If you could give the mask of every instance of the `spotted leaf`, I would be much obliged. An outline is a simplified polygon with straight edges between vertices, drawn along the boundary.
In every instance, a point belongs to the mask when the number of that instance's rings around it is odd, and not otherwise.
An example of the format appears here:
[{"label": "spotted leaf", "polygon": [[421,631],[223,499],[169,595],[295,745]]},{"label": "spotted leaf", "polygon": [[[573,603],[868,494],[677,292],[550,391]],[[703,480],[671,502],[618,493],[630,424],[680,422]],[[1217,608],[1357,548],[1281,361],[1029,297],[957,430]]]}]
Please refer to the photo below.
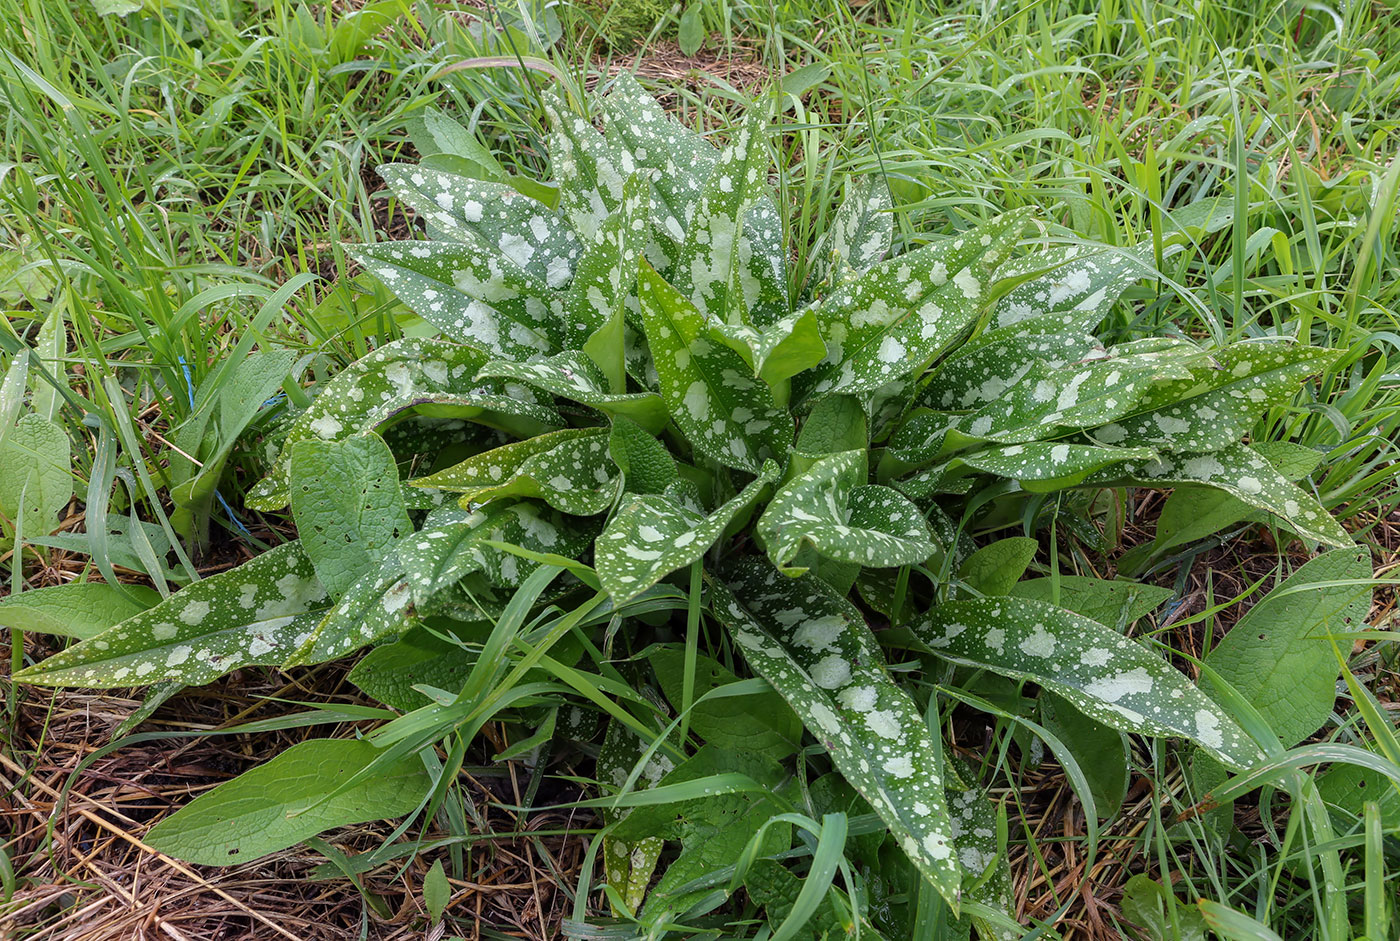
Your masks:
[{"label": "spotted leaf", "polygon": [[978,409],[996,401],[1022,382],[1036,380],[1055,369],[1103,352],[1103,347],[1090,335],[1079,333],[1058,333],[1027,329],[1025,325],[1015,324],[983,335],[973,343],[951,354],[920,393],[917,400],[919,404],[942,410]]},{"label": "spotted leaf", "polygon": [[625,181],[635,169],[633,158],[627,150],[610,142],[584,118],[574,114],[552,90],[543,92],[544,109],[552,127],[548,148],[554,175],[560,187],[559,208],[585,246],[596,241],[604,220],[616,209],[622,200]]},{"label": "spotted leaf", "polygon": [[549,397],[519,383],[496,381],[473,383],[469,380],[490,358],[477,349],[439,340],[410,338],[390,343],[345,368],[326,384],[309,408],[294,421],[286,435],[280,454],[266,477],[251,490],[246,503],[255,510],[272,511],[286,506],[289,500],[288,479],[291,452],[297,441],[315,438],[328,441],[346,439],[416,413],[432,418],[453,417],[468,419],[479,424],[532,434],[563,424]]},{"label": "spotted leaf", "polygon": [[989,329],[995,330],[1017,324],[1050,332],[1083,332],[1093,330],[1128,286],[1155,273],[1146,251],[1102,246],[1070,245],[1053,247],[1009,262],[1002,274],[1011,278],[1032,276],[1013,287],[994,307]]},{"label": "spotted leaf", "polygon": [[[805,544],[812,546],[820,555],[839,562],[876,568],[915,564],[930,558],[936,548],[922,513],[906,497],[888,487],[862,484],[865,452],[858,450],[822,456],[780,488],[755,526],[773,562],[783,569]],[[793,574],[804,572],[806,568],[794,568]]]},{"label": "spotted leaf", "polygon": [[833,287],[859,274],[878,262],[891,250],[894,228],[893,205],[885,179],[871,176],[847,181],[845,197],[838,209],[825,238],[817,247],[818,256],[814,262],[812,277],[817,286]]},{"label": "spotted leaf", "polygon": [[731,568],[722,582],[712,583],[711,610],[736,640],[750,666],[785,698],[845,777],[884,821],[905,853],[956,911],[959,903],[961,877],[940,767],[939,750],[918,706],[892,681],[872,633],[851,604],[817,578],[788,578],[762,560],[746,559]]},{"label": "spotted leaf", "polygon": [[949,460],[907,479],[898,482],[894,485],[909,497],[918,500],[936,493],[957,491],[956,482],[969,473],[980,472],[1018,481],[1025,490],[1032,492],[1051,492],[1082,483],[1096,472],[1131,461],[1153,460],[1158,454],[1151,448],[1112,448],[1072,442],[1034,441],[1025,444],[995,446],[959,453]]},{"label": "spotted leaf", "polygon": [[473,242],[392,242],[351,247],[348,252],[416,313],[455,340],[497,357],[523,359],[560,350],[571,340],[564,327],[562,298],[550,290],[544,281],[528,273],[498,249]]},{"label": "spotted leaf", "polygon": [[1005,257],[1025,222],[1025,215],[1012,212],[973,231],[882,262],[831,294],[814,308],[827,344],[827,356],[819,366],[804,376],[804,393],[811,396],[839,393],[871,392],[919,373],[974,325],[988,301],[993,273]]},{"label": "spotted leaf", "polygon": [[1245,767],[1263,756],[1259,748],[1224,710],[1154,652],[1101,623],[1042,602],[1018,598],[981,598],[940,604],[910,627],[921,648],[957,663],[980,667],[1017,679],[1029,680],[1062,696],[1088,716],[1104,724],[1127,732],[1188,738],[1231,767]]},{"label": "spotted leaf", "polygon": [[150,609],[14,675],[16,680],[39,685],[109,688],[174,680],[189,686],[205,683],[235,669],[254,664],[280,664],[308,638],[328,606],[328,595],[300,543],[291,542],[268,551],[240,566],[191,584]]},{"label": "spotted leaf", "polygon": [[392,164],[379,167],[377,171],[400,201],[412,208],[416,218],[424,221],[430,239],[449,242],[470,242],[499,251],[529,275],[552,290],[560,290],[569,284],[583,247],[566,221],[558,213],[502,183],[484,181],[422,166]]},{"label": "spotted leaf", "polygon": [[602,587],[613,596],[614,604],[619,604],[636,596],[667,575],[700,559],[735,518],[755,502],[764,488],[777,480],[779,472],[776,463],[766,462],[758,477],[733,498],[708,515],[703,515],[685,500],[674,483],[664,494],[630,495],[599,537],[595,549],[595,564]]},{"label": "spotted leaf", "polygon": [[561,511],[577,515],[591,515],[603,512],[613,503],[617,490],[617,475],[607,450],[608,430],[602,427],[562,430],[506,445],[474,456],[461,463],[430,476],[413,481],[414,486],[459,492],[464,503],[481,503],[506,497],[528,497],[542,499]]},{"label": "spotted leaf", "polygon": [[1197,454],[1173,454],[1151,462],[1129,462],[1121,470],[1113,469],[1091,476],[1086,482],[1087,486],[1125,482],[1154,487],[1202,484],[1228,493],[1253,507],[1264,510],[1284,521],[1303,538],[1338,547],[1350,547],[1353,539],[1315,498],[1290,481],[1261,455],[1244,444],[1220,450]]},{"label": "spotted leaf", "polygon": [[1297,395],[1300,384],[1336,358],[1336,352],[1277,341],[1245,341],[1214,352],[1210,369],[1197,370],[1204,375],[1185,390],[1172,383],[1140,403],[1150,408],[1090,431],[1090,436],[1105,443],[1155,446],[1174,451],[1210,451],[1231,447],[1245,437],[1265,410],[1291,403]]},{"label": "spotted leaf", "polygon": [[322,617],[311,634],[286,659],[285,666],[309,665],[338,658],[360,648],[405,631],[416,622],[416,614],[410,605],[411,595],[403,563],[398,554],[394,553],[360,576]]},{"label": "spotted leaf", "polygon": [[795,423],[787,410],[777,405],[769,388],[757,379],[739,356],[720,342],[699,311],[651,268],[644,265],[640,281],[640,301],[646,335],[659,378],[661,394],[676,425],[697,450],[722,465],[756,473],[766,459],[784,460],[793,438]]},{"label": "spotted leaf", "polygon": [[566,351],[550,358],[522,363],[504,360],[493,360],[479,371],[478,378],[509,379],[541,389],[551,394],[589,406],[611,417],[624,416],[654,433],[661,430],[670,420],[664,403],[657,393],[616,393],[607,391],[606,382],[595,363],[585,355],[576,351]]}]

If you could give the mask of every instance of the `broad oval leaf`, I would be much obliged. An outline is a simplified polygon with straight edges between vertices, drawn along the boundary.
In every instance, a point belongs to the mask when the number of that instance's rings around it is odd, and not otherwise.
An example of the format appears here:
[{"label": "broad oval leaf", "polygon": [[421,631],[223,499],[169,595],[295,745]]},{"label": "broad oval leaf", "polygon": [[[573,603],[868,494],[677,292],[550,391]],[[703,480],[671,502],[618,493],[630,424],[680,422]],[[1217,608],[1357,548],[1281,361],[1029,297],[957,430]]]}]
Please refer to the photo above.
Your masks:
[{"label": "broad oval leaf", "polygon": [[308,557],[298,542],[291,542],[265,552],[238,567],[194,583],[150,609],[15,674],[15,680],[40,685],[109,688],[174,680],[187,685],[204,684],[231,670],[254,664],[280,665],[310,637],[327,606],[327,593]]},{"label": "broad oval leaf", "polygon": [[1246,767],[1264,755],[1228,713],[1155,653],[1100,623],[1046,603],[1018,598],[984,598],[942,603],[909,627],[922,648],[948,660],[1035,682],[1065,698],[1091,718],[1123,731],[1188,738],[1232,768]]},{"label": "broad oval leaf", "polygon": [[887,487],[857,483],[864,474],[865,451],[848,451],[821,457],[781,487],[756,525],[774,563],[782,568],[808,543],[820,554],[835,561],[876,568],[915,564],[928,559],[937,550],[921,511],[903,495]]},{"label": "broad oval leaf", "polygon": [[99,582],[76,582],[46,587],[9,595],[0,600],[0,625],[19,630],[40,632],[83,639],[95,636],[123,621],[148,609],[160,601],[160,596],[154,589],[137,585],[117,586]]},{"label": "broad oval leaf", "polygon": [[144,839],[160,852],[195,864],[220,865],[249,862],[296,844],[329,828],[406,815],[419,806],[432,784],[416,754],[388,763],[349,789],[325,800],[340,784],[369,767],[382,752],[363,740],[315,739],[291,746],[273,759],[205,793],[151,829]]},{"label": "broad oval leaf", "polygon": [[956,913],[959,904],[961,876],[939,763],[939,750],[917,705],[891,680],[875,638],[854,607],[817,578],[789,578],[762,560],[747,559],[730,569],[722,583],[713,583],[711,609],[738,643],[751,667],[783,696],[830,755],[837,768],[878,813],[921,874],[933,884]]}]

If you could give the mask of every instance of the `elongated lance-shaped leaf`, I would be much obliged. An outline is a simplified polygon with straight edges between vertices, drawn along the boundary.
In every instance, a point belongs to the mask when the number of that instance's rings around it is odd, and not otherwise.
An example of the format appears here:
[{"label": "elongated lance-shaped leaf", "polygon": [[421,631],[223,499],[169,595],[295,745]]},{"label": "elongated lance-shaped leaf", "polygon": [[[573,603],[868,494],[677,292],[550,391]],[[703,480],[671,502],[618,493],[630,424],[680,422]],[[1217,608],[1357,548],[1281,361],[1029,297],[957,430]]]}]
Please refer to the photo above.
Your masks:
[{"label": "elongated lance-shaped leaf", "polygon": [[834,764],[886,823],[905,854],[957,912],[960,899],[960,874],[936,745],[917,705],[891,680],[875,638],[853,606],[818,578],[789,578],[762,560],[744,559],[725,574],[723,582],[712,582],[711,610],[735,638],[750,666],[783,696],[830,755]]},{"label": "elongated lance-shaped leaf", "polygon": [[766,462],[759,475],[736,496],[705,517],[687,505],[673,485],[663,494],[631,495],[599,536],[595,548],[595,565],[602,587],[612,595],[616,606],[634,597],[667,575],[700,559],[736,516],[754,503],[764,488],[778,480],[779,469],[774,462]]},{"label": "elongated lance-shaped leaf", "polygon": [[488,361],[487,355],[470,347],[435,339],[408,338],[391,343],[351,364],[329,381],[307,410],[295,419],[269,474],[251,490],[245,502],[254,509],[272,511],[288,505],[288,475],[291,452],[297,441],[308,439],[341,440],[379,427],[413,410],[442,411],[442,404],[453,403],[457,415],[491,427],[519,424],[519,430],[536,433],[564,423],[552,407],[550,397],[518,383],[493,380],[471,384],[468,379]]},{"label": "elongated lance-shaped leaf", "polygon": [[1205,380],[1189,391],[1170,387],[1157,394],[1151,394],[1141,403],[1151,410],[1128,416],[1089,432],[1092,437],[1105,443],[1156,446],[1173,451],[1213,451],[1233,446],[1246,436],[1266,409],[1282,406],[1294,400],[1302,382],[1335,360],[1337,352],[1277,341],[1244,341],[1214,352],[1215,368],[1205,370]]},{"label": "elongated lance-shaped leaf", "polygon": [[1136,405],[1160,385],[1194,378],[1190,366],[1207,363],[1210,354],[1183,341],[1170,347],[1075,363],[1045,373],[1031,381],[1024,380],[958,423],[957,429],[970,437],[1010,444],[1039,440],[1064,430],[1094,427],[1131,413]]},{"label": "elongated lance-shaped leaf", "polygon": [[625,181],[636,169],[630,152],[606,139],[588,121],[572,112],[556,94],[546,89],[542,95],[545,112],[553,129],[549,138],[548,149],[555,178],[560,188],[559,209],[585,245],[594,242],[604,221],[618,206],[622,199]]},{"label": "elongated lance-shaped leaf", "polygon": [[1093,336],[1081,333],[1053,333],[1030,329],[1024,324],[1015,324],[982,335],[973,343],[949,355],[920,394],[916,402],[936,409],[951,410],[979,409],[997,400],[1022,382],[1038,380],[1050,371],[1103,353],[1103,348]]},{"label": "elongated lance-shaped leaf", "polygon": [[678,291],[711,321],[735,325],[768,324],[789,312],[786,275],[781,245],[781,221],[770,202],[764,199],[768,154],[763,132],[763,117],[755,112],[743,123],[709,175],[687,227],[671,277]]},{"label": "elongated lance-shaped leaf", "polygon": [[923,648],[953,662],[982,667],[1012,678],[1030,680],[1064,697],[1091,718],[1122,731],[1188,738],[1231,767],[1246,767],[1264,754],[1224,709],[1195,687],[1189,679],[1142,645],[1093,620],[1043,602],[1017,598],[982,598],[944,603],[911,625],[909,630]]},{"label": "elongated lance-shaped leaf", "polygon": [[622,343],[627,303],[635,298],[639,263],[647,248],[649,184],[637,173],[627,179],[620,207],[603,221],[596,238],[582,257],[564,301],[566,320],[572,333],[566,348],[579,347],[596,362],[604,377],[608,389],[615,393],[625,393],[625,357]]},{"label": "elongated lance-shaped leaf", "polygon": [[725,466],[756,473],[766,459],[785,460],[796,427],[789,411],[777,405],[769,388],[754,377],[742,358],[719,342],[698,310],[649,266],[644,264],[638,288],[645,330],[660,381],[660,391],[675,423],[699,452]]},{"label": "elongated lance-shaped leaf", "polygon": [[826,360],[804,378],[806,395],[872,392],[920,372],[976,323],[989,298],[993,272],[1005,258],[1026,220],[1025,213],[1009,213],[972,231],[880,263],[833,293],[815,308],[828,348]]},{"label": "elongated lance-shaped leaf", "polygon": [[496,250],[550,289],[561,290],[569,284],[583,247],[567,222],[554,210],[502,183],[485,181],[416,165],[392,164],[379,167],[377,171],[398,198],[414,210],[415,216],[425,222],[430,239],[449,242],[473,242]]},{"label": "elongated lance-shaped leaf", "polygon": [[16,680],[39,685],[109,688],[174,680],[190,686],[206,683],[229,671],[253,664],[280,664],[309,637],[327,606],[327,592],[316,576],[314,567],[298,542],[291,542],[265,552],[240,566],[191,584],[154,607],[14,675]]},{"label": "elongated lance-shaped leaf", "polygon": [[301,440],[294,446],[292,460],[292,509],[304,551],[313,561],[318,577],[333,597],[339,598],[362,576],[377,569],[396,539],[413,531],[406,511],[395,459],[383,439],[371,434],[337,441]]},{"label": "elongated lance-shaped leaf", "polygon": [[657,393],[616,393],[607,391],[606,383],[597,365],[584,354],[576,351],[567,351],[545,359],[521,363],[494,359],[479,371],[478,378],[511,379],[543,390],[551,394],[589,406],[611,417],[624,416],[654,433],[663,429],[670,420],[665,404]]},{"label": "elongated lance-shaped leaf", "polygon": [[[821,555],[840,562],[878,568],[914,564],[924,561],[937,550],[922,514],[908,499],[888,487],[860,484],[865,466],[865,451],[856,450],[823,456],[782,485],[755,526],[775,564],[781,568],[793,559],[804,544],[809,544]],[[799,575],[805,568],[791,570]]]},{"label": "elongated lance-shaped leaf", "polygon": [[1126,482],[1153,487],[1201,484],[1227,492],[1249,505],[1264,510],[1285,522],[1303,538],[1338,547],[1350,547],[1353,543],[1352,537],[1314,497],[1290,481],[1262,456],[1244,444],[1201,454],[1173,454],[1149,463],[1132,463],[1091,476],[1085,483],[1089,486]]},{"label": "elongated lance-shaped leaf", "polygon": [[592,515],[602,512],[612,505],[617,493],[617,473],[607,451],[608,428],[585,428],[564,430],[535,437],[476,455],[457,465],[413,482],[416,487],[441,489],[461,493],[463,503],[480,503],[505,497],[528,497],[542,499],[563,512],[578,515]]},{"label": "elongated lance-shaped leaf", "polygon": [[845,197],[837,211],[827,235],[818,245],[811,278],[818,289],[834,287],[858,275],[881,260],[891,250],[894,228],[893,205],[885,179],[873,175],[847,181]]},{"label": "elongated lance-shaped leaf", "polygon": [[[1000,851],[997,834],[997,810],[993,801],[977,786],[970,786],[962,780],[975,781],[975,768],[957,761],[947,776],[947,795],[958,859],[964,871],[964,886],[969,885],[968,898],[1005,913],[1008,923],[1015,905],[1012,876],[1006,854]],[[1022,933],[980,918],[973,918],[980,938],[998,941],[1017,941]]]},{"label": "elongated lance-shaped leaf", "polygon": [[1096,472],[1132,461],[1154,460],[1158,453],[1150,448],[1110,448],[1080,443],[1051,441],[989,447],[960,453],[947,461],[893,485],[915,501],[939,492],[956,492],[956,481],[973,472],[981,472],[1019,481],[1023,489],[1032,492],[1050,492],[1082,483]]},{"label": "elongated lance-shaped leaf", "polygon": [[1055,246],[1009,262],[1001,275],[1013,278],[1034,275],[1015,286],[994,307],[989,329],[994,330],[1016,324],[1049,332],[1089,332],[1100,322],[1127,287],[1140,280],[1154,276],[1150,247],[1121,249],[1102,246],[1069,245]]},{"label": "elongated lance-shaped leaf", "polygon": [[374,568],[363,573],[316,625],[315,630],[287,657],[284,666],[299,666],[325,662],[406,630],[416,622],[416,613],[410,604],[411,594],[403,562],[395,552]]},{"label": "elongated lance-shaped leaf", "polygon": [[564,323],[562,298],[494,247],[472,242],[394,242],[348,247],[348,252],[416,313],[441,330],[447,337],[495,356],[518,360],[559,351],[570,341]]}]

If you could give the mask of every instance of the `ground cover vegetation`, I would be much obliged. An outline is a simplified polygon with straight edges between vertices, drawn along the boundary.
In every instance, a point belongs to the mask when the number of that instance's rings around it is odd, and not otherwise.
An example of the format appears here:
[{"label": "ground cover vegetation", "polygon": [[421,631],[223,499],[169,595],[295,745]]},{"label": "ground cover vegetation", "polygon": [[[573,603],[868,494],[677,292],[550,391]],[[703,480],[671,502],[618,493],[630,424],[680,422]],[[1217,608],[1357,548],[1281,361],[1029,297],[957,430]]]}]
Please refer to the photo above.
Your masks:
[{"label": "ground cover vegetation", "polygon": [[3,382],[0,386],[0,498],[8,634],[0,920],[19,937],[248,936],[889,937],[1388,938],[1396,931],[1400,771],[1391,611],[1395,540],[1397,81],[1389,10],[1285,3],[1255,10],[1175,4],[562,4],[4,3]]}]

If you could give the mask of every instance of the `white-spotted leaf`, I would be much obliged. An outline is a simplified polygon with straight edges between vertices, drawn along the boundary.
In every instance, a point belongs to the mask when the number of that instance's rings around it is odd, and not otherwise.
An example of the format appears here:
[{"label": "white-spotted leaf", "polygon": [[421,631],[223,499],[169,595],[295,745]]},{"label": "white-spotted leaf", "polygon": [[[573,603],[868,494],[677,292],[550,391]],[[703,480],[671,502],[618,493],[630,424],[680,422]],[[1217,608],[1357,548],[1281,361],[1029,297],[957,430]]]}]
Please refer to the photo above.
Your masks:
[{"label": "white-spotted leaf", "polygon": [[607,447],[609,431],[605,428],[579,428],[549,433],[484,452],[431,476],[413,481],[415,487],[440,489],[460,493],[464,502],[481,503],[506,497],[525,497],[541,499],[563,512],[584,516],[601,513],[611,506],[617,495],[617,470],[610,458]]},{"label": "white-spotted leaf", "polygon": [[511,379],[596,409],[610,417],[624,416],[654,433],[661,431],[669,421],[669,414],[660,396],[652,392],[632,393],[607,391],[606,382],[597,365],[583,353],[570,350],[552,357],[524,362],[493,360],[479,371],[478,378]]}]

